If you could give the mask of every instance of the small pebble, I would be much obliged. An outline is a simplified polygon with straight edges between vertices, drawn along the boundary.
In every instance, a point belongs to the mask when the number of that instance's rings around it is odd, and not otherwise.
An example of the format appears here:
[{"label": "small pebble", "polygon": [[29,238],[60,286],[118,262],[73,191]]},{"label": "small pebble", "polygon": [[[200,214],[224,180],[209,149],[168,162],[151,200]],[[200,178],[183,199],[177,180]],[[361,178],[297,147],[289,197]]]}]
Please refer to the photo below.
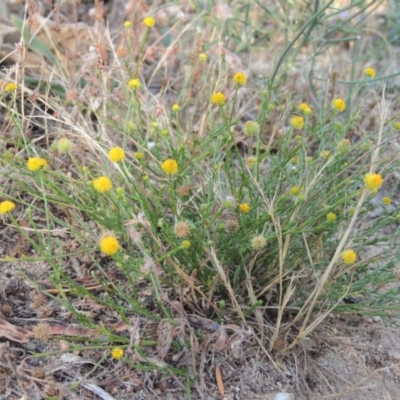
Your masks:
[{"label": "small pebble", "polygon": [[295,398],[294,394],[290,393],[278,392],[273,398],[273,400],[295,400]]}]

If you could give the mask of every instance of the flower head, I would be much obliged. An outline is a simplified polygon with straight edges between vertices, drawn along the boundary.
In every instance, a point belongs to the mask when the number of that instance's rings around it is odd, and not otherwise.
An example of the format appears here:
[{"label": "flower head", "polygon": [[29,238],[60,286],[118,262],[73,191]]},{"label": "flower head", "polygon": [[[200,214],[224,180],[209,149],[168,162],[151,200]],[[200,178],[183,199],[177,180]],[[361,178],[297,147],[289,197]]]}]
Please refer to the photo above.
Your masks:
[{"label": "flower head", "polygon": [[113,186],[111,181],[108,177],[104,176],[100,176],[102,177],[97,178],[92,181],[92,183],[96,191],[100,193],[104,193],[109,192],[112,188]]},{"label": "flower head", "polygon": [[389,197],[385,197],[382,199],[382,203],[385,205],[390,205],[391,203],[391,198]]},{"label": "flower head", "polygon": [[297,129],[301,129],[303,127],[304,123],[304,118],[300,116],[293,116],[295,117],[291,118],[290,122],[292,126],[293,127]]},{"label": "flower head", "polygon": [[381,175],[376,173],[367,173],[364,178],[364,182],[368,188],[369,189],[374,192],[378,190],[382,185],[384,180],[383,179]]},{"label": "flower head", "polygon": [[207,55],[204,53],[200,53],[199,56],[199,61],[205,62],[207,59]]},{"label": "flower head", "polygon": [[178,112],[180,108],[181,107],[177,104],[174,104],[171,109],[172,109],[173,112]]},{"label": "flower head", "polygon": [[346,107],[346,104],[344,100],[340,98],[337,98],[333,100],[333,104],[334,108],[340,112],[341,112],[345,111]]},{"label": "flower head", "polygon": [[257,158],[253,156],[249,156],[246,160],[246,164],[247,164],[249,168],[253,168],[257,166]]},{"label": "flower head", "polygon": [[100,241],[100,249],[102,253],[108,256],[111,256],[117,253],[120,247],[120,245],[116,237],[112,235],[108,234],[104,236],[103,236]]},{"label": "flower head", "polygon": [[395,124],[395,128],[398,130],[400,130],[400,122],[396,122]]},{"label": "flower head", "polygon": [[338,152],[342,154],[345,154],[351,151],[351,144],[350,140],[346,139],[344,139],[338,143],[336,147]]},{"label": "flower head", "polygon": [[136,160],[140,161],[144,160],[144,153],[142,152],[135,152],[134,151],[133,156]]},{"label": "flower head", "polygon": [[343,251],[341,256],[344,263],[347,264],[353,264],[357,259],[357,255],[355,251],[353,250],[347,250]]},{"label": "flower head", "polygon": [[326,217],[329,222],[333,222],[337,219],[337,215],[335,213],[329,212],[331,213],[328,213]]},{"label": "flower head", "polygon": [[178,173],[178,165],[176,160],[174,159],[167,159],[162,163],[161,167],[164,172],[169,175],[173,175],[177,173]]},{"label": "flower head", "polygon": [[189,240],[186,240],[182,241],[182,247],[185,249],[189,249],[191,246],[191,242]]},{"label": "flower head", "polygon": [[251,247],[256,250],[259,250],[265,247],[266,243],[266,240],[264,236],[262,235],[257,235],[259,236],[255,236],[251,241]]},{"label": "flower head", "polygon": [[113,147],[109,152],[109,159],[113,162],[118,162],[122,161],[125,157],[125,153],[123,149],[119,147]]},{"label": "flower head", "polygon": [[307,103],[303,102],[298,106],[298,108],[299,110],[304,112],[307,108],[311,108],[310,107]]},{"label": "flower head", "polygon": [[144,17],[143,23],[146,27],[150,28],[154,26],[155,24],[155,19],[152,17],[146,17],[145,19]]},{"label": "flower head", "polygon": [[14,203],[11,201],[5,200],[7,201],[0,202],[0,214],[2,215],[11,212],[15,207],[15,203]]},{"label": "flower head", "polygon": [[223,105],[226,99],[225,95],[223,93],[219,92],[215,93],[211,96],[211,103],[216,104]]},{"label": "flower head", "polygon": [[33,172],[41,169],[47,166],[48,164],[46,160],[42,158],[36,157],[30,157],[27,162],[27,166],[28,170]]},{"label": "flower head", "polygon": [[331,158],[331,152],[328,150],[324,150],[326,151],[322,151],[320,154],[321,159],[322,158],[326,158],[327,159]]},{"label": "flower head", "polygon": [[248,136],[258,135],[260,132],[260,128],[259,124],[255,121],[246,121],[246,122],[244,125],[244,130],[243,128],[244,133]]},{"label": "flower head", "polygon": [[372,67],[367,67],[364,71],[366,75],[372,78],[374,78],[376,75],[376,73],[375,69],[371,68]]},{"label": "flower head", "polygon": [[60,138],[57,142],[57,150],[61,153],[67,153],[71,150],[72,146],[72,143],[69,139],[65,138]]},{"label": "flower head", "polygon": [[137,89],[141,87],[141,83],[139,79],[135,78],[133,79],[131,79],[128,83],[128,87],[132,89]]},{"label": "flower head", "polygon": [[12,92],[16,90],[17,90],[18,87],[16,83],[12,82],[10,82],[6,84],[4,88],[5,92]]},{"label": "flower head", "polygon": [[300,192],[300,188],[297,186],[293,186],[290,191],[292,195],[297,196]]},{"label": "flower head", "polygon": [[180,221],[176,223],[174,227],[174,232],[177,237],[183,239],[181,238],[185,238],[189,235],[190,231],[190,226],[187,222],[183,221]]},{"label": "flower head", "polygon": [[303,111],[306,116],[307,114],[307,116],[312,114],[312,110],[309,106],[308,108],[304,109],[304,111]]},{"label": "flower head", "polygon": [[132,24],[130,21],[125,21],[124,26],[126,28],[131,28]]},{"label": "flower head", "polygon": [[124,350],[122,348],[116,347],[112,349],[111,356],[111,357],[117,360],[121,359],[122,358],[124,354]]},{"label": "flower head", "polygon": [[246,84],[247,80],[245,73],[241,72],[237,72],[233,77],[233,81],[239,85],[243,85]]},{"label": "flower head", "polygon": [[250,210],[250,206],[246,203],[241,203],[240,205],[239,203],[239,208],[240,212],[245,213],[249,213]]}]

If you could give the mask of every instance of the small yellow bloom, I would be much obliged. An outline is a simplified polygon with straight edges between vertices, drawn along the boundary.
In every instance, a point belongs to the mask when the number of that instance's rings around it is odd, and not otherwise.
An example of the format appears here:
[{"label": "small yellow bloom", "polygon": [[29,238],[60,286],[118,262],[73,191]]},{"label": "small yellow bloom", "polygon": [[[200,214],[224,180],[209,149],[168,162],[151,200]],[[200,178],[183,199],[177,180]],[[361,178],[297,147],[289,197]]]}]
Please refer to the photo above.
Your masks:
[{"label": "small yellow bloom", "polygon": [[176,160],[172,159],[167,159],[162,163],[161,167],[164,172],[169,175],[173,175],[177,173],[178,173],[178,165]]},{"label": "small yellow bloom", "polygon": [[128,83],[128,87],[132,89],[137,89],[141,87],[141,83],[139,79],[135,78],[133,79],[131,79]]},{"label": "small yellow bloom", "polygon": [[134,158],[139,161],[145,160],[144,159],[144,153],[142,152],[137,152],[133,153]]},{"label": "small yellow bloom", "polygon": [[173,112],[178,112],[180,110],[180,106],[178,104],[174,104],[171,109],[172,109]]},{"label": "small yellow bloom", "polygon": [[131,28],[132,24],[130,21],[125,21],[124,26],[126,28]]},{"label": "small yellow bloom", "polygon": [[241,72],[237,72],[233,77],[233,81],[239,85],[243,85],[246,84],[247,80],[245,73]]},{"label": "small yellow bloom", "polygon": [[15,203],[14,203],[11,201],[5,200],[7,201],[0,202],[0,214],[2,215],[11,212],[15,207]]},{"label": "small yellow bloom", "polygon": [[240,212],[245,213],[249,213],[250,209],[250,207],[247,203],[243,203],[239,205],[239,208]]},{"label": "small yellow bloom", "polygon": [[382,203],[385,205],[390,205],[391,203],[391,198],[389,197],[385,197],[382,199]]},{"label": "small yellow bloom", "polygon": [[155,24],[155,19],[152,17],[146,17],[145,19],[144,17],[143,23],[146,27],[150,28],[154,26]]},{"label": "small yellow bloom", "polygon": [[266,240],[264,236],[260,235],[258,235],[251,240],[251,247],[256,250],[259,250],[265,247],[266,243]]},{"label": "small yellow bloom", "polygon": [[6,84],[4,88],[5,92],[12,92],[16,90],[17,90],[18,87],[16,83],[10,82]]},{"label": "small yellow bloom", "polygon": [[118,241],[115,236],[111,235],[107,235],[103,237],[102,237],[100,241],[100,249],[102,253],[108,256],[111,256],[117,253],[120,247],[120,245]]},{"label": "small yellow bloom", "polygon": [[299,116],[294,116],[296,117],[291,118],[290,122],[292,126],[293,127],[297,129],[302,129],[302,128],[304,125],[304,121],[303,117]]},{"label": "small yellow bloom", "polygon": [[124,354],[124,350],[122,348],[116,347],[112,350],[111,354],[112,358],[118,360],[122,358]]},{"label": "small yellow bloom", "polygon": [[340,112],[341,112],[345,111],[346,107],[346,104],[344,100],[340,98],[338,98],[333,100],[333,104],[334,108]]},{"label": "small yellow bloom", "polygon": [[207,55],[204,53],[200,53],[199,56],[199,61],[202,61],[203,62],[207,60]]},{"label": "small yellow bloom", "polygon": [[162,131],[161,129],[161,134],[165,137],[169,135],[169,131],[167,129],[163,129]]},{"label": "small yellow bloom", "polygon": [[92,182],[94,187],[96,191],[100,193],[104,193],[109,191],[111,190],[113,186],[111,181],[108,177],[104,176],[102,176],[98,178],[93,180]]},{"label": "small yellow bloom", "polygon": [[191,242],[189,240],[186,240],[182,241],[182,247],[185,249],[189,249],[191,246]]},{"label": "small yellow bloom", "polygon": [[215,104],[223,105],[226,99],[226,98],[224,94],[220,92],[216,92],[218,93],[214,93],[211,97],[211,101],[214,105]]},{"label": "small yellow bloom", "polygon": [[400,122],[396,122],[395,124],[395,128],[398,130],[400,130]]},{"label": "small yellow bloom", "polygon": [[366,75],[372,78],[374,78],[376,76],[376,72],[373,68],[369,67],[367,67],[364,71]]},{"label": "small yellow bloom", "polygon": [[110,161],[115,162],[119,162],[125,159],[125,153],[123,149],[119,147],[113,147],[109,152],[109,157]]},{"label": "small yellow bloom", "polygon": [[303,111],[306,116],[307,114],[307,116],[312,114],[312,109],[310,107],[306,107],[308,108],[304,109],[304,111]]},{"label": "small yellow bloom", "polygon": [[86,173],[88,171],[88,167],[87,166],[83,166],[82,168],[82,172]]},{"label": "small yellow bloom", "polygon": [[354,250],[346,250],[342,252],[342,259],[345,264],[353,264],[357,259],[357,255]]},{"label": "small yellow bloom", "polygon": [[326,217],[328,221],[333,222],[337,219],[337,215],[335,213],[329,212],[331,213],[328,213]]},{"label": "small yellow bloom", "polygon": [[364,182],[369,189],[373,192],[377,191],[382,185],[384,180],[383,179],[381,175],[376,173],[367,173],[364,178]]},{"label": "small yellow bloom", "polygon": [[293,186],[290,191],[292,195],[297,196],[300,192],[300,188],[297,186]]},{"label": "small yellow bloom", "polygon": [[30,157],[27,162],[27,166],[28,170],[33,172],[41,169],[47,166],[48,164],[46,160],[42,158],[34,157]]},{"label": "small yellow bloom", "polygon": [[304,102],[302,102],[298,107],[298,108],[300,111],[304,111],[305,109],[310,108],[308,104]]}]

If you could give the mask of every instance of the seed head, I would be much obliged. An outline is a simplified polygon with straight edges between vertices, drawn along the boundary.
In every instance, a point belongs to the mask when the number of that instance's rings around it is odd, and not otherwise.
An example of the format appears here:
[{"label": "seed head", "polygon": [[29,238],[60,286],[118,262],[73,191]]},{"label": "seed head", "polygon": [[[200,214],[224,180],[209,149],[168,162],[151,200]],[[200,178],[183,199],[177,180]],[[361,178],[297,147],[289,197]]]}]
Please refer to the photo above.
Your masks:
[{"label": "seed head", "polygon": [[176,223],[174,227],[174,232],[177,237],[183,239],[181,238],[185,238],[189,235],[190,231],[190,226],[187,222],[183,221],[180,221]]},{"label": "seed head", "polygon": [[251,247],[256,250],[259,250],[265,247],[266,243],[266,240],[264,236],[260,235],[256,236],[251,240]]}]

